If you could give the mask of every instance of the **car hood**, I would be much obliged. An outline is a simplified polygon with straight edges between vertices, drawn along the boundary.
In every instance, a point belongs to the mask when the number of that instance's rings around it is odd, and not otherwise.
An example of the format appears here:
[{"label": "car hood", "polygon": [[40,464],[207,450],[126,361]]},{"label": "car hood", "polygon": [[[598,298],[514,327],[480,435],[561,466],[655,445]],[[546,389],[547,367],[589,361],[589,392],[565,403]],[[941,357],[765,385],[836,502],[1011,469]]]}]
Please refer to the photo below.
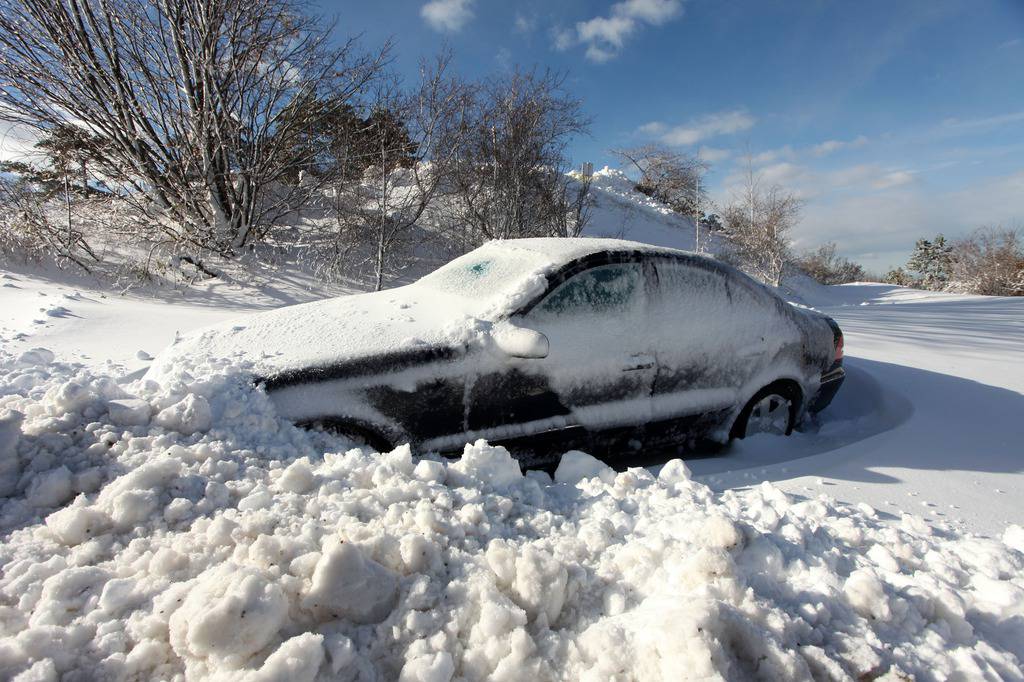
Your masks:
[{"label": "car hood", "polygon": [[256,376],[268,378],[310,369],[324,369],[363,359],[407,354],[412,351],[464,346],[481,333],[481,329],[489,325],[471,315],[470,306],[464,299],[410,286],[385,291],[332,298],[239,317],[211,327],[204,328],[178,339],[159,355],[145,377],[160,382],[211,363],[243,365]]}]

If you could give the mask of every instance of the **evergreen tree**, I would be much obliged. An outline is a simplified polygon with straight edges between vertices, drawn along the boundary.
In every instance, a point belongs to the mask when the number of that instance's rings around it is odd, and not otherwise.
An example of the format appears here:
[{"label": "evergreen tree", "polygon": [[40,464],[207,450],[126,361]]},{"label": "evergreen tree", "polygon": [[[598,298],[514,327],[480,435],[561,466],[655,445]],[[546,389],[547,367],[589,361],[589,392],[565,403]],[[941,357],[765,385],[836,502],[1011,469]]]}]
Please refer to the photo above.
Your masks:
[{"label": "evergreen tree", "polygon": [[913,278],[902,267],[898,267],[891,270],[884,276],[883,281],[887,283],[903,286],[909,286],[913,284]]},{"label": "evergreen tree", "polygon": [[953,259],[952,255],[953,249],[940,233],[933,242],[926,239],[919,239],[916,243],[914,251],[907,263],[907,269],[917,274],[917,278],[920,285],[927,289],[934,290],[941,290],[948,284],[952,270]]},{"label": "evergreen tree", "polygon": [[[61,125],[56,127],[34,146],[46,154],[52,174],[63,183],[76,184],[83,194],[88,193],[88,165],[99,157],[99,142],[86,131],[76,125]],[[75,183],[70,183],[73,176]]]}]

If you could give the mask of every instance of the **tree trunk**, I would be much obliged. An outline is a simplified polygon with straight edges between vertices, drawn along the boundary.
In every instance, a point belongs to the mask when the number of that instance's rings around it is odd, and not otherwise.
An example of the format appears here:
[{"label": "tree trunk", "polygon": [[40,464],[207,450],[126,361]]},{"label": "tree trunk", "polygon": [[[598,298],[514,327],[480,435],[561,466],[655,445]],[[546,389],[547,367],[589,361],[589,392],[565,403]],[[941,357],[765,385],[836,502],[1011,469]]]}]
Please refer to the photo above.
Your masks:
[{"label": "tree trunk", "polygon": [[384,263],[384,259],[386,251],[385,246],[384,232],[382,228],[378,236],[375,270],[375,282],[374,291],[381,291],[383,287]]},{"label": "tree trunk", "polygon": [[67,216],[67,249],[70,254],[74,244],[74,239],[72,219],[72,208],[70,194],[70,179],[68,173],[64,172],[64,192]]},{"label": "tree trunk", "polygon": [[383,287],[384,264],[386,253],[387,210],[388,206],[387,199],[388,195],[387,154],[385,138],[385,134],[381,132],[381,181],[380,214],[375,270],[375,284],[374,291],[380,291]]}]

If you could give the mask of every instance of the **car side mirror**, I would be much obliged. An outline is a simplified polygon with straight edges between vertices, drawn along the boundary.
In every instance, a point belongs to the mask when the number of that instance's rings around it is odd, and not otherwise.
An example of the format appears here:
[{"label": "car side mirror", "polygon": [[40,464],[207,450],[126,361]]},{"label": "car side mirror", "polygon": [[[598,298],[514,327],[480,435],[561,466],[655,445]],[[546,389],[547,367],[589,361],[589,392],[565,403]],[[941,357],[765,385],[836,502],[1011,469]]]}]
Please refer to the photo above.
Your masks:
[{"label": "car side mirror", "polygon": [[549,352],[549,339],[543,334],[532,329],[506,324],[495,329],[492,334],[495,344],[499,349],[510,357],[534,359],[545,358]]}]

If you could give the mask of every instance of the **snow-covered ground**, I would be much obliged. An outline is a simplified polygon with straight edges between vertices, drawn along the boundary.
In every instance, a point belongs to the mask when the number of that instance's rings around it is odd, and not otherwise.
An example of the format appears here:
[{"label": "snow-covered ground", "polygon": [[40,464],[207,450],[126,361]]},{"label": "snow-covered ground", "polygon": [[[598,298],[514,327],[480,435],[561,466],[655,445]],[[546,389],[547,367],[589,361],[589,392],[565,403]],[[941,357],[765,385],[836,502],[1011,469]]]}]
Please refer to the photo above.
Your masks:
[{"label": "snow-covered ground", "polygon": [[[228,363],[193,367],[160,385],[142,378],[151,358],[180,334],[245,313],[338,294],[302,274],[115,293],[63,272],[19,268],[0,270],[0,679],[430,680],[927,679],[1024,679],[1024,300],[935,294],[870,283],[827,288],[799,279],[788,282],[787,297],[835,316],[845,331],[848,379],[832,406],[790,439],[759,435],[712,457],[671,460],[673,453],[650,454],[643,467],[617,473],[582,453],[567,453],[554,476],[521,470],[505,451],[482,442],[468,445],[461,460],[417,459],[405,447],[384,455],[356,449],[341,439],[296,429]],[[635,195],[621,176],[599,173],[593,233],[686,248],[689,237],[658,206]]]}]

